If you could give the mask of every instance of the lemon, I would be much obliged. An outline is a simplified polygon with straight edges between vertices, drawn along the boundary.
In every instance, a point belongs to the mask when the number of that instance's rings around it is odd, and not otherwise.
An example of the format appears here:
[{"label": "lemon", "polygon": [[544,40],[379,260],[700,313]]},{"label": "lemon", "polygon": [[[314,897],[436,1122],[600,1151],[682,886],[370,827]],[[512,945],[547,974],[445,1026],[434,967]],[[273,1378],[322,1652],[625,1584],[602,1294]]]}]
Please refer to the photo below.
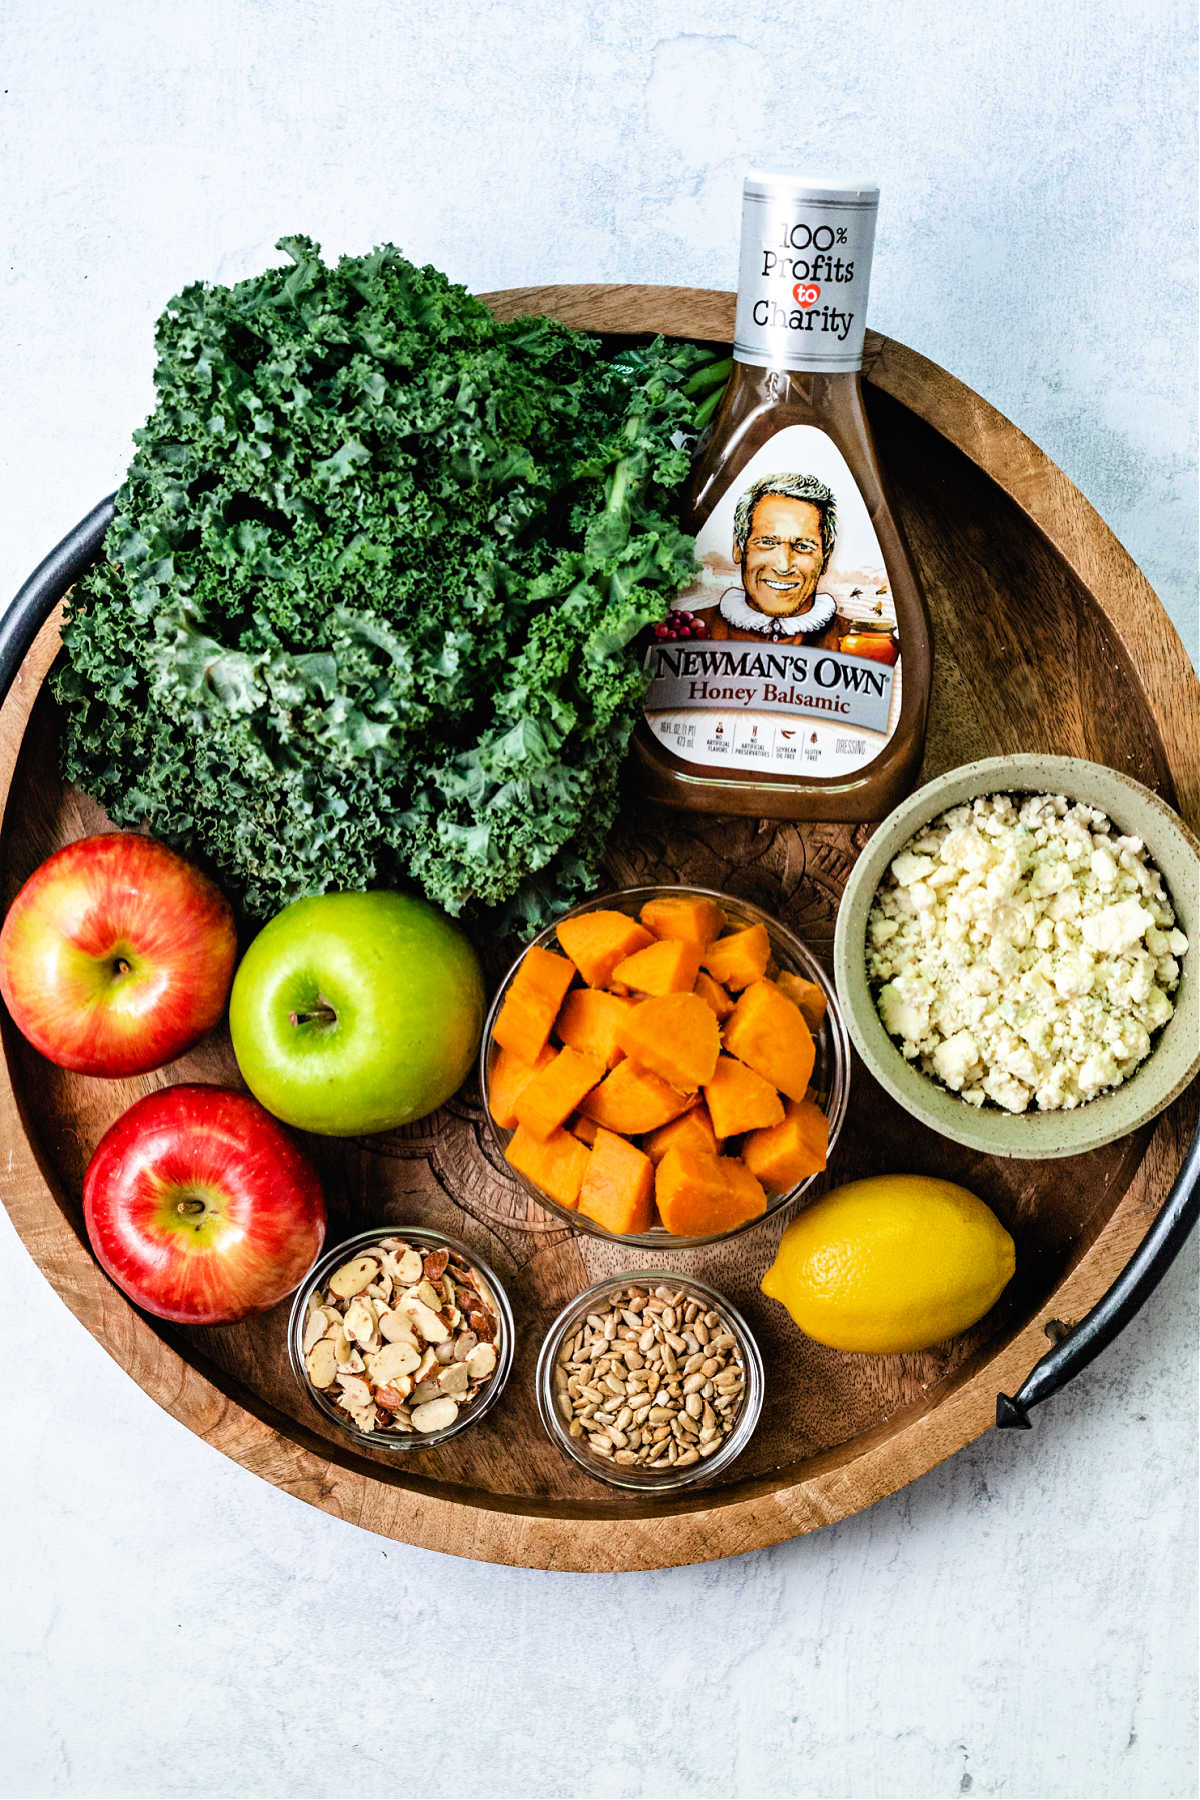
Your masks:
[{"label": "lemon", "polygon": [[762,1291],[784,1305],[798,1327],[817,1342],[844,1351],[886,1353],[922,1350],[968,1329],[992,1307],[1014,1273],[1015,1250],[1012,1238],[985,1203],[961,1186],[940,1179],[911,1175],[891,1175],[863,1179],[830,1191],[793,1220],[784,1231],[774,1263],[762,1279]]}]

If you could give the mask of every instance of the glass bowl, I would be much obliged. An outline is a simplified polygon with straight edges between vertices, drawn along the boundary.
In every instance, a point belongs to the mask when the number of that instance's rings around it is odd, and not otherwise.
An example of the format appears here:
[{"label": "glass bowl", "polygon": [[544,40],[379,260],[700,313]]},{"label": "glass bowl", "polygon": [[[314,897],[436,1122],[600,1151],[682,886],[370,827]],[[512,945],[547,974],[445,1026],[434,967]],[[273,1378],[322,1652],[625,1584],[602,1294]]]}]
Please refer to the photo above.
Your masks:
[{"label": "glass bowl", "polygon": [[[744,1450],[758,1423],[764,1396],[764,1370],[757,1344],[744,1319],[724,1296],[700,1281],[663,1269],[644,1269],[601,1280],[569,1303],[552,1323],[540,1351],[535,1380],[539,1413],[549,1437],[589,1475],[617,1487],[643,1492],[669,1492],[712,1478]],[[685,1334],[700,1319],[710,1337],[722,1329],[734,1338],[745,1381],[732,1427],[714,1452],[684,1465],[672,1464],[659,1468],[617,1462],[617,1454],[636,1455],[636,1448],[621,1445],[609,1456],[591,1448],[586,1434],[572,1436],[560,1395],[566,1400],[567,1350],[578,1326],[617,1296],[632,1289],[649,1300],[659,1298],[677,1311],[673,1334],[686,1345],[676,1358],[681,1375],[691,1353]],[[623,1435],[637,1430],[636,1414]],[[631,1344],[633,1339],[617,1337],[614,1342]],[[698,1311],[689,1319],[686,1315],[694,1303]],[[618,1405],[613,1416],[622,1416]]]},{"label": "glass bowl", "polygon": [[[833,983],[807,948],[790,930],[749,902],[703,888],[681,885],[653,885],[621,890],[583,902],[562,916],[568,918],[600,910],[618,910],[635,918],[651,899],[679,896],[713,899],[723,908],[732,926],[765,925],[770,940],[773,963],[818,985],[826,997],[826,1014],[819,1031],[814,1034],[816,1056],[810,1088],[828,1121],[827,1162],[831,1158],[843,1124],[849,1096],[850,1062],[849,1041]],[[725,1232],[693,1237],[673,1234],[658,1224],[645,1233],[615,1234],[589,1218],[560,1204],[505,1161],[509,1173],[533,1199],[576,1229],[607,1241],[663,1252],[697,1248],[732,1238],[774,1216],[800,1198],[819,1177],[811,1174],[787,1192],[769,1196],[766,1212]],[[490,1073],[496,1049],[491,1033],[525,950],[505,974],[488,1014],[481,1046],[480,1080],[488,1126],[502,1157],[513,1133],[495,1124],[491,1111]],[[527,947],[557,948],[557,923],[541,931]]]},{"label": "glass bowl", "polygon": [[[514,1349],[514,1319],[507,1295],[491,1268],[478,1254],[454,1238],[436,1230],[389,1223],[357,1234],[326,1252],[309,1271],[296,1294],[288,1325],[288,1352],[293,1372],[312,1405],[354,1443],[377,1450],[402,1453],[431,1448],[446,1441],[482,1418],[498,1401],[511,1371]],[[461,1407],[454,1421],[437,1431],[360,1430],[348,1414],[309,1379],[303,1348],[308,1303],[340,1265],[369,1252],[384,1239],[399,1237],[424,1254],[443,1249],[462,1259],[476,1277],[481,1293],[490,1301],[499,1323],[494,1345],[498,1357],[494,1372],[473,1402]]]}]

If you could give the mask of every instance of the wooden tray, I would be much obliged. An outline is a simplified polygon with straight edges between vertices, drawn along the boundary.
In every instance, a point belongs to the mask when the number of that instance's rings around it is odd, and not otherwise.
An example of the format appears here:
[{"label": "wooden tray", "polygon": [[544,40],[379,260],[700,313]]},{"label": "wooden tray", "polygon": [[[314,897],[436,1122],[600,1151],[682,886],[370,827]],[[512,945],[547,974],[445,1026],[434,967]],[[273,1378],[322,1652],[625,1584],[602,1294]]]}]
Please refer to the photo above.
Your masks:
[{"label": "wooden tray", "polygon": [[[479,1247],[507,1284],[520,1323],[516,1368],[503,1402],[487,1420],[441,1448],[395,1462],[347,1448],[306,1404],[289,1371],[284,1345],[287,1306],[238,1327],[177,1329],[138,1314],[90,1258],[78,1204],[85,1163],[104,1128],[142,1092],[183,1079],[238,1080],[224,1034],[161,1074],[125,1082],[92,1081],[50,1067],[4,1022],[0,1101],[9,1152],[0,1185],[18,1231],[44,1273],[92,1334],[151,1396],[213,1446],[310,1504],[399,1540],[482,1560],[548,1568],[614,1570],[669,1566],[739,1553],[794,1536],[868,1506],[967,1444],[992,1424],[998,1391],[1014,1391],[1047,1347],[1048,1324],[1077,1321],[1103,1293],[1144,1236],[1180,1162],[1197,1097],[1185,1094],[1153,1127],[1087,1157],[1038,1165],[988,1161],[919,1129],[856,1067],[834,1178],[900,1168],[959,1179],[993,1205],[1018,1241],[1018,1272],[1009,1292],[980,1328],[938,1353],[881,1359],[840,1355],[803,1340],[756,1286],[778,1239],[778,1220],[714,1250],[676,1255],[675,1262],[730,1293],[752,1322],[768,1365],[768,1399],[751,1447],[718,1483],[661,1504],[621,1497],[573,1469],[542,1435],[531,1382],[540,1338],[558,1306],[592,1279],[640,1260],[573,1233],[521,1195],[491,1152],[473,1091],[418,1126],[354,1143],[309,1140],[331,1198],[331,1240],[381,1219],[441,1225]],[[868,409],[932,615],[937,662],[925,777],[978,755],[1038,748],[1106,761],[1168,795],[1195,825],[1200,798],[1195,678],[1165,613],[1136,567],[1074,487],[1018,430],[948,374],[893,341],[868,338]],[[650,811],[632,796],[613,839],[607,868],[615,884],[679,878],[730,891],[774,910],[827,961],[841,886],[868,829],[701,819]],[[60,644],[52,617],[29,652],[0,719],[0,900],[57,846],[105,823],[99,810],[57,778],[55,710],[43,683]],[[498,315],[540,311],[582,327],[618,334],[656,331],[728,343],[734,308],[730,295],[664,288],[566,286],[487,295]]]}]

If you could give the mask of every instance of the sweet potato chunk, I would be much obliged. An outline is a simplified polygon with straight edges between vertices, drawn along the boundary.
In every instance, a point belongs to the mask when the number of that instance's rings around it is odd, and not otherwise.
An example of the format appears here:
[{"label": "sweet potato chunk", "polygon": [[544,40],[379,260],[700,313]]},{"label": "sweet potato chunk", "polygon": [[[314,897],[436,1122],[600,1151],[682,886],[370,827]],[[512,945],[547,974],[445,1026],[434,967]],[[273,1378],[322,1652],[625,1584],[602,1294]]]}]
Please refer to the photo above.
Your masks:
[{"label": "sweet potato chunk", "polygon": [[674,993],[689,993],[694,986],[699,967],[701,953],[698,946],[678,940],[652,941],[649,946],[622,960],[613,971],[613,980],[638,993],[658,996]]},{"label": "sweet potato chunk", "polygon": [[724,988],[707,973],[702,970],[697,976],[694,992],[710,1006],[719,1022],[727,1018],[736,1004]]},{"label": "sweet potato chunk", "polygon": [[544,1049],[568,988],[576,973],[575,964],[552,952],[535,945],[527,951],[513,978],[493,1030],[494,1041],[528,1064],[535,1064]]},{"label": "sweet potato chunk", "polygon": [[555,1058],[556,1052],[547,1044],[535,1064],[528,1064],[506,1049],[498,1049],[490,1065],[488,1081],[488,1097],[491,1116],[498,1127],[511,1130],[518,1124],[514,1105],[521,1092],[537,1071]]},{"label": "sweet potato chunk", "polygon": [[610,984],[615,966],[638,950],[654,942],[652,935],[634,919],[614,910],[598,910],[563,919],[556,928],[560,945],[590,987],[605,988]]},{"label": "sweet potato chunk", "polygon": [[543,1140],[557,1129],[604,1076],[604,1065],[601,1060],[568,1047],[563,1049],[535,1074],[518,1095],[514,1108],[518,1124]]},{"label": "sweet potato chunk", "polygon": [[582,1142],[589,1146],[593,1145],[599,1128],[594,1121],[582,1114],[577,1114],[568,1124],[567,1129]]},{"label": "sweet potato chunk", "polygon": [[744,1222],[761,1216],[766,1210],[766,1194],[758,1181],[739,1158],[719,1157],[705,1152],[671,1149],[657,1166],[655,1192],[660,1219],[668,1231],[681,1236],[705,1236],[733,1229]]},{"label": "sweet potato chunk", "polygon": [[720,1033],[714,1013],[702,999],[692,993],[675,993],[652,997],[632,1006],[618,1027],[618,1043],[628,1057],[641,1068],[651,1070],[673,1086],[686,1091],[696,1090],[712,1076],[720,1051]]},{"label": "sweet potato chunk", "polygon": [[671,1148],[702,1151],[712,1155],[718,1154],[720,1148],[706,1104],[702,1101],[683,1115],[643,1137],[643,1149],[653,1163],[658,1164]]},{"label": "sweet potato chunk", "polygon": [[657,939],[676,939],[694,944],[703,950],[721,933],[726,923],[724,912],[716,901],[698,896],[664,896],[648,901],[641,911],[641,922]]},{"label": "sweet potato chunk", "polygon": [[790,971],[780,971],[775,980],[781,992],[798,1007],[814,1035],[821,1029],[827,1010],[827,998],[823,989],[818,985]]},{"label": "sweet potato chunk", "polygon": [[579,1194],[578,1210],[614,1234],[624,1235],[647,1231],[653,1222],[653,1166],[646,1154],[623,1138],[599,1127]]},{"label": "sweet potato chunk", "polygon": [[828,1121],[814,1102],[788,1100],[782,1123],[749,1134],[743,1143],[742,1154],[747,1166],[765,1188],[776,1193],[786,1192],[801,1181],[825,1168],[828,1142]]},{"label": "sweet potato chunk", "polygon": [[614,1067],[624,1054],[617,1043],[617,1029],[621,1021],[632,1011],[634,1002],[594,988],[575,988],[568,994],[556,1023],[555,1030],[562,1043],[582,1053],[599,1058],[607,1068]]},{"label": "sweet potato chunk", "polygon": [[777,1124],[784,1118],[783,1104],[773,1085],[730,1055],[722,1054],[712,1078],[703,1090],[715,1132],[722,1138]]},{"label": "sweet potato chunk", "polygon": [[505,1151],[507,1161],[534,1185],[563,1206],[572,1209],[576,1207],[590,1152],[580,1140],[565,1130],[559,1129],[540,1139],[519,1125]]},{"label": "sweet potato chunk", "polygon": [[765,926],[760,923],[756,923],[719,939],[708,947],[701,958],[704,969],[718,982],[736,991],[743,989],[764,976],[770,957],[770,942]]},{"label": "sweet potato chunk", "polygon": [[759,980],[744,991],[723,1030],[725,1049],[795,1101],[805,1098],[815,1063],[815,1044],[801,1010],[783,994],[772,980]]},{"label": "sweet potato chunk", "polygon": [[692,1103],[692,1097],[680,1092],[650,1071],[639,1069],[626,1058],[586,1097],[580,1109],[583,1113],[608,1130],[630,1136],[653,1130],[686,1111]]}]

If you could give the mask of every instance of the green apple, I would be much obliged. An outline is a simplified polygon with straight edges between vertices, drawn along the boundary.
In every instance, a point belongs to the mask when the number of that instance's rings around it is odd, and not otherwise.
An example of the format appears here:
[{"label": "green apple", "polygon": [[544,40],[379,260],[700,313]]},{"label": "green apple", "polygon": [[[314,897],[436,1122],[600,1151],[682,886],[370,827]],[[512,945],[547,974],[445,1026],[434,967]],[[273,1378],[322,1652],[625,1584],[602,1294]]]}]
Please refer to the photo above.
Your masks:
[{"label": "green apple", "polygon": [[337,893],[300,899],[284,909],[255,937],[237,970],[230,999],[230,1032],[240,1070],[253,1095],[272,1113],[294,1127],[331,1136],[353,1136],[391,1129],[423,1117],[447,1100],[466,1078],[478,1047],[484,1014],[484,985],[479,963],[465,936],[441,913],[422,899],[394,892]]}]

